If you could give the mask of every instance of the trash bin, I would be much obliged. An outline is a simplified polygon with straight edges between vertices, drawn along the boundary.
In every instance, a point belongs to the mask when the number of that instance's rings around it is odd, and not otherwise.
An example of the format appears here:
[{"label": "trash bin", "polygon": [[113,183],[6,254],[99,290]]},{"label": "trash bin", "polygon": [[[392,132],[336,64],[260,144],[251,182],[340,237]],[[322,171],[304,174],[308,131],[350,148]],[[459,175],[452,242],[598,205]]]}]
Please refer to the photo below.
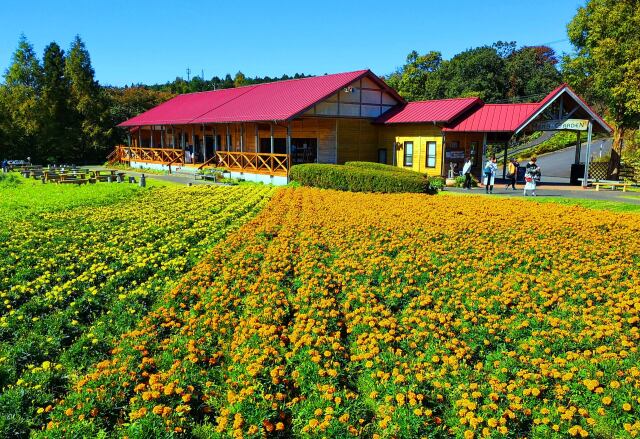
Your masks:
[{"label": "trash bin", "polygon": [[570,185],[573,185],[578,186],[582,184],[580,180],[578,179],[584,178],[585,167],[585,163],[575,164],[575,163],[571,165],[570,178]]},{"label": "trash bin", "polygon": [[519,183],[524,183],[525,181],[526,166],[519,166],[517,170],[517,175],[516,182]]}]

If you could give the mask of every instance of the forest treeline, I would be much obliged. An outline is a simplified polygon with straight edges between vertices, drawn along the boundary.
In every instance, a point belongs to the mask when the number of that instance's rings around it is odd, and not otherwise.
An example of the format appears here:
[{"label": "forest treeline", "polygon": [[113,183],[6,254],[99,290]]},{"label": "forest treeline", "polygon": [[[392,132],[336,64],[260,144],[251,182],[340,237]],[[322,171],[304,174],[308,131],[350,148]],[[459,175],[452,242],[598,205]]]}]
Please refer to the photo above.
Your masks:
[{"label": "forest treeline", "polygon": [[[407,100],[416,100],[471,96],[482,98],[486,102],[537,101],[562,82],[567,82],[593,105],[615,128],[612,168],[618,165],[624,139],[632,152],[638,141],[637,128],[640,124],[640,33],[636,31],[640,22],[640,11],[635,0],[588,0],[567,26],[567,33],[574,49],[572,54],[559,55],[549,46],[518,46],[516,42],[500,42],[468,49],[446,60],[438,51],[410,52],[402,66],[383,78]],[[54,42],[50,43],[40,58],[23,35],[0,84],[0,158],[31,158],[38,162],[102,162],[114,145],[124,142],[125,133],[117,124],[165,101],[178,94],[220,89],[309,76],[299,73],[277,77],[247,77],[242,72],[208,79],[196,75],[186,80],[181,77],[163,84],[136,84],[120,87],[98,84],[89,53],[81,38],[77,35],[66,52]]]}]

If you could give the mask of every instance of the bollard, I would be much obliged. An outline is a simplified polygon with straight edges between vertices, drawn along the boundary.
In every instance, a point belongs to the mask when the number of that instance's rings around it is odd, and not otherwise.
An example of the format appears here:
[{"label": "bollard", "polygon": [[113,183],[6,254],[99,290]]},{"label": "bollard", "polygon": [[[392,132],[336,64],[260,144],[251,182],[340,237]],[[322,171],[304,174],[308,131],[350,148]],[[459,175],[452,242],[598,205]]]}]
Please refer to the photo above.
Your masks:
[{"label": "bollard", "polygon": [[144,174],[141,174],[139,185],[141,187],[146,187],[146,178]]},{"label": "bollard", "polygon": [[118,174],[116,178],[116,180],[118,183],[122,183],[123,181],[122,175],[120,174]]},{"label": "bollard", "polygon": [[136,177],[130,176],[128,178],[128,182],[131,183],[136,183],[135,178]]},{"label": "bollard", "polygon": [[194,184],[191,182],[189,182],[188,185],[190,187]]},{"label": "bollard", "polygon": [[45,178],[43,174],[41,177],[41,183],[44,184],[45,184],[46,180],[45,182]]},{"label": "bollard", "polygon": [[112,176],[107,176],[107,181],[108,183],[112,183]]}]

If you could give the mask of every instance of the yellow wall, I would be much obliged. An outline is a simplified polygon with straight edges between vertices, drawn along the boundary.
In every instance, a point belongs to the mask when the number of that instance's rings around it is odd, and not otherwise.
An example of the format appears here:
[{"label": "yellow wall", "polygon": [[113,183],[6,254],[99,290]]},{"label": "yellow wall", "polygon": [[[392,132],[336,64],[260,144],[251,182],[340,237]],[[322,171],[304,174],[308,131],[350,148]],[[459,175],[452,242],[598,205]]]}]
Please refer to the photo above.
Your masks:
[{"label": "yellow wall", "polygon": [[377,151],[379,147],[378,138],[378,126],[365,119],[337,119],[337,163],[342,164],[348,161],[377,161]]},{"label": "yellow wall", "polygon": [[[440,127],[429,124],[399,124],[383,126],[379,128],[379,144],[387,149],[388,164],[392,164],[393,145],[396,143],[396,165],[400,167],[404,167],[404,141],[413,141],[413,166],[405,168],[419,172],[423,172],[432,175],[442,175],[442,132]],[[435,167],[426,167],[427,143],[431,141],[436,142],[436,154]]]}]

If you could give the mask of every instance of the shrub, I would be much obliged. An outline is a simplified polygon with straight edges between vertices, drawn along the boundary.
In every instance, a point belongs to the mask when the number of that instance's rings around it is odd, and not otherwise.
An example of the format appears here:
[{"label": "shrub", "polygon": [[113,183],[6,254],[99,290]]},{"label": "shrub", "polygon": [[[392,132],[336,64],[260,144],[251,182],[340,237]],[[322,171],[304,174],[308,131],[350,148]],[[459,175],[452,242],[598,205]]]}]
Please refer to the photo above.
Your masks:
[{"label": "shrub", "polygon": [[0,173],[0,187],[15,187],[21,183],[20,179],[17,174],[11,173]]},{"label": "shrub", "polygon": [[415,173],[415,171],[410,170],[390,165],[373,162],[355,161],[346,162],[344,166],[361,168],[364,169],[393,172],[404,173]]},{"label": "shrub", "polygon": [[424,193],[433,192],[437,190],[431,187],[429,177],[423,174],[411,171],[401,170],[386,170],[387,165],[381,165],[385,168],[369,166],[378,164],[371,163],[367,165],[347,165],[313,164],[296,165],[291,168],[290,175],[292,180],[306,186],[350,191],[355,192],[407,192]]},{"label": "shrub", "polygon": [[[455,179],[455,187],[463,187],[465,181],[465,177],[466,176],[462,175],[460,176],[456,176]],[[477,187],[479,183],[475,176],[472,175],[471,179],[471,183],[472,187]]]}]

